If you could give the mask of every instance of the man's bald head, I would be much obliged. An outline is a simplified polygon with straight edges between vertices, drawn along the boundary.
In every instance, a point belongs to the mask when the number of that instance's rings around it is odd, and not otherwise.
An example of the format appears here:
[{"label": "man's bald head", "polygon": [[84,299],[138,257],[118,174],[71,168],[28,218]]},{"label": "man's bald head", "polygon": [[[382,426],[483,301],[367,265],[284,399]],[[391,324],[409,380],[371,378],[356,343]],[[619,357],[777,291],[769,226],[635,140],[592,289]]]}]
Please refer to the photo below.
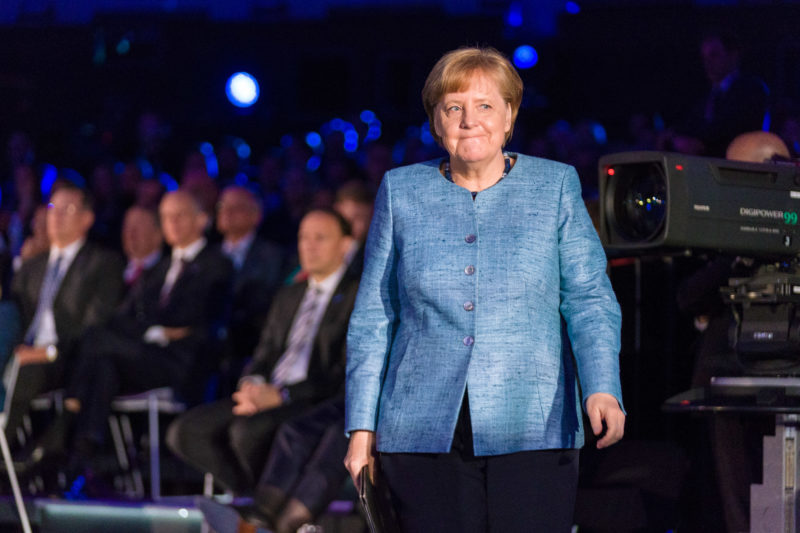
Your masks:
[{"label": "man's bald head", "polygon": [[789,149],[779,136],[773,133],[764,131],[755,131],[741,134],[734,139],[729,145],[726,152],[726,158],[732,160],[758,163],[762,163],[771,159],[776,155],[786,158],[790,157]]},{"label": "man's bald head", "polygon": [[208,218],[195,197],[184,190],[178,190],[166,194],[161,201],[159,208],[159,215],[165,240],[170,246],[181,248],[188,246],[202,236],[208,223]]}]

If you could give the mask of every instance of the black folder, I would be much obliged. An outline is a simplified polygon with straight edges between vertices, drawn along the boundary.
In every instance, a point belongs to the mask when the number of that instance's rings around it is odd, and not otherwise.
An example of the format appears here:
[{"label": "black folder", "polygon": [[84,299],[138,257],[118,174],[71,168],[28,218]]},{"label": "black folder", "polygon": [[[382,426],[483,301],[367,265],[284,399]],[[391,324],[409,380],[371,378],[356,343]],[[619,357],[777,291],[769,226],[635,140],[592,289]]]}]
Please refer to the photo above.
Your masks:
[{"label": "black folder", "polygon": [[389,497],[389,493],[385,483],[380,484],[376,486],[371,482],[368,466],[364,466],[361,471],[360,475],[359,490],[359,500],[361,504],[370,533],[400,533],[400,529],[397,522]]}]

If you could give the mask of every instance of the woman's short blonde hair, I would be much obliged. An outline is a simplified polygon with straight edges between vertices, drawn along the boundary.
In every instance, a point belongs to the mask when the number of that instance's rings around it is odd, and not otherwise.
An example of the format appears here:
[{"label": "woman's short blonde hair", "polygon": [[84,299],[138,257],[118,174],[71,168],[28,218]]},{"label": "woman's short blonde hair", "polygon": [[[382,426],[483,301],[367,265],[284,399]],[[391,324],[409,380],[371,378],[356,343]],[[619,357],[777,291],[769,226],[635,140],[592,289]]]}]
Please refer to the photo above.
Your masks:
[{"label": "woman's short blonde hair", "polygon": [[428,76],[422,91],[423,104],[429,120],[431,132],[437,143],[441,144],[441,139],[435,131],[434,120],[436,107],[446,94],[463,90],[467,88],[472,77],[477,73],[485,74],[494,79],[503,98],[512,107],[511,127],[506,135],[504,144],[510,140],[521,102],[523,90],[523,83],[517,71],[506,57],[494,48],[488,47],[465,47],[448,52],[438,60]]}]

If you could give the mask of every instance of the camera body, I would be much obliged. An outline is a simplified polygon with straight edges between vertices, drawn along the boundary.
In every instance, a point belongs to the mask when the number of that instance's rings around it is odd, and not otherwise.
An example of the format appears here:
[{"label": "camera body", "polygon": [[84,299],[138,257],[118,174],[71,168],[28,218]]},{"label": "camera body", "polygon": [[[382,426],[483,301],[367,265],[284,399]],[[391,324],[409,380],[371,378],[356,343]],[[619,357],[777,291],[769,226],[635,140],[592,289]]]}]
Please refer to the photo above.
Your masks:
[{"label": "camera body", "polygon": [[784,258],[796,256],[800,251],[800,173],[793,163],[750,163],[664,152],[643,151],[612,154],[602,157],[599,162],[600,204],[600,235],[608,253],[630,255],[665,250],[681,250],[690,249],[713,250],[764,258]]}]

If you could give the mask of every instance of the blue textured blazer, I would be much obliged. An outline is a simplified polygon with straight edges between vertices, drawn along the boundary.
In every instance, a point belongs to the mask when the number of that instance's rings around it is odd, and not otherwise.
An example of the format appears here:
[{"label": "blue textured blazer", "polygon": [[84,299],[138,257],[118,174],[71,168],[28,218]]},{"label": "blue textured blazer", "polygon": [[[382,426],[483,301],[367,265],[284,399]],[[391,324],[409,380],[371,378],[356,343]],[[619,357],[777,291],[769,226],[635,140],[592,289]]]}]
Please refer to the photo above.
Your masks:
[{"label": "blue textured blazer", "polygon": [[347,339],[346,430],[376,430],[378,451],[386,452],[449,452],[464,392],[468,389],[475,454],[494,455],[527,450],[580,447],[584,443],[576,368],[584,400],[595,392],[611,393],[622,403],[619,379],[620,310],[606,274],[606,257],[582,201],[577,173],[572,166],[519,154],[515,165],[504,179],[472,198],[471,193],[441,176],[438,159],[389,171],[381,184],[366,245],[365,265]]}]

